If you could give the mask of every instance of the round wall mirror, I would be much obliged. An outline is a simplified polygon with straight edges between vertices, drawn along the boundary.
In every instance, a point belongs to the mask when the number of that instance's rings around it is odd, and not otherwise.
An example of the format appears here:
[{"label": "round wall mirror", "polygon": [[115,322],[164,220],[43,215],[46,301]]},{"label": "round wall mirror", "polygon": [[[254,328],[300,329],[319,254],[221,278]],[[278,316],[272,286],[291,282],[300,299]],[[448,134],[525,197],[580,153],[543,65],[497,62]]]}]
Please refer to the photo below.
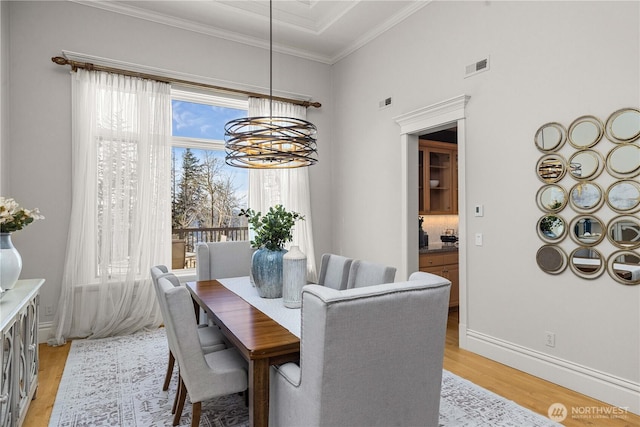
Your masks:
[{"label": "round wall mirror", "polygon": [[566,173],[566,160],[561,155],[555,154],[549,154],[540,158],[536,166],[536,171],[539,178],[544,182],[549,184],[560,181]]},{"label": "round wall mirror", "polygon": [[640,219],[635,216],[623,216],[614,217],[609,223],[607,229],[607,237],[612,244],[618,248],[631,250],[640,247]]},{"label": "round wall mirror", "polygon": [[633,180],[623,180],[612,184],[608,189],[606,195],[606,201],[610,208],[616,212],[621,213],[633,213],[640,210],[640,183]]},{"label": "round wall mirror", "polygon": [[633,144],[623,144],[614,148],[608,153],[606,161],[606,168],[611,175],[617,178],[629,178],[634,177],[640,174],[640,146]]},{"label": "round wall mirror", "polygon": [[568,201],[568,194],[564,188],[555,184],[551,184],[541,187],[539,190],[536,197],[538,206],[543,211],[552,213],[561,211],[566,205]]},{"label": "round wall mirror", "polygon": [[536,256],[536,261],[540,269],[550,274],[559,274],[565,270],[567,266],[567,257],[565,252],[559,247],[552,245],[545,245],[538,250]]},{"label": "round wall mirror", "polygon": [[627,285],[635,285],[640,284],[640,255],[631,251],[622,250],[612,253],[607,262],[607,268],[609,273],[612,278],[620,283]]},{"label": "round wall mirror", "polygon": [[548,214],[550,215],[545,215],[540,218],[537,225],[538,234],[542,240],[551,243],[556,243],[562,240],[566,236],[567,230],[567,223],[561,216],[554,214]]},{"label": "round wall mirror", "polygon": [[588,213],[598,210],[603,203],[603,192],[599,185],[595,183],[582,181],[573,186],[570,191],[569,200],[572,208],[579,212]]},{"label": "round wall mirror", "polygon": [[579,245],[584,246],[594,246],[601,242],[605,238],[604,225],[597,217],[589,215],[581,215],[572,219],[569,228],[569,232],[571,239]]},{"label": "round wall mirror", "polygon": [[566,129],[559,123],[553,122],[545,124],[539,128],[536,132],[534,139],[536,147],[541,151],[546,152],[550,152],[555,151],[562,147],[566,140]]},{"label": "round wall mirror", "polygon": [[603,135],[604,127],[601,120],[593,116],[582,116],[575,120],[570,126],[568,132],[568,142],[574,147],[578,149],[583,149],[591,147],[597,144],[601,139]]},{"label": "round wall mirror", "polygon": [[626,108],[617,111],[611,114],[606,123],[605,130],[606,135],[609,140],[615,143],[622,143],[634,141],[640,137],[640,110],[635,108]]},{"label": "round wall mirror", "polygon": [[573,154],[569,160],[569,172],[571,176],[579,180],[582,179],[594,179],[601,173],[604,168],[604,164],[601,154],[593,150],[589,149],[579,151]]},{"label": "round wall mirror", "polygon": [[569,266],[574,273],[580,277],[587,279],[594,279],[600,276],[605,270],[605,265],[606,261],[602,256],[599,251],[593,248],[579,247],[572,251],[569,257]]}]

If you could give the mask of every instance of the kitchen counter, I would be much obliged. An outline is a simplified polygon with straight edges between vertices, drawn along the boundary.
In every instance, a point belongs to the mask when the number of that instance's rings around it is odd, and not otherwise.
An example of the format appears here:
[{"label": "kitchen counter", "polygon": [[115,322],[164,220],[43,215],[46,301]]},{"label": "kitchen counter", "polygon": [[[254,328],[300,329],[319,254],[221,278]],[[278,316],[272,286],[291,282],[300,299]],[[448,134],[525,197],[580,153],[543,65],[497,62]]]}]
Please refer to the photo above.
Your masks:
[{"label": "kitchen counter", "polygon": [[432,243],[430,242],[428,246],[423,248],[419,249],[419,254],[439,253],[446,252],[458,252],[458,243],[448,243],[436,242]]}]

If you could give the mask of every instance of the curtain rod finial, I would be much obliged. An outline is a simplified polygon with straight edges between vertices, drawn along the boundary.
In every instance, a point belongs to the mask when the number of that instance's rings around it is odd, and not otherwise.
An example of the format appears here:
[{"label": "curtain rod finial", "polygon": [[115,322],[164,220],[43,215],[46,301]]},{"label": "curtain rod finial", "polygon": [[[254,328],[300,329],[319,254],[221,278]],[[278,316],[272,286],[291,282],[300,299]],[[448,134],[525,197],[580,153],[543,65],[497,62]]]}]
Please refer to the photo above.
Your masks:
[{"label": "curtain rod finial", "polygon": [[59,65],[66,65],[69,63],[67,59],[63,57],[57,56],[51,58],[52,62],[53,62]]}]

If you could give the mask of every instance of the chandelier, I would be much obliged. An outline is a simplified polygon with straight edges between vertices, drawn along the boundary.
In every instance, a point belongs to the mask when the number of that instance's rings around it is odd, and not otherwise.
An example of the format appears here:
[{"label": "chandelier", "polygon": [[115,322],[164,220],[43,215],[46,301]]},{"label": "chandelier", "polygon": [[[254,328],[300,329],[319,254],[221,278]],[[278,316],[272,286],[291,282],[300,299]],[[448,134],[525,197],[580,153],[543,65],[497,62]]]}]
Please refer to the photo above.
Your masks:
[{"label": "chandelier", "polygon": [[269,116],[246,117],[227,122],[225,126],[225,148],[226,154],[225,163],[233,167],[262,169],[269,168],[293,168],[309,166],[314,164],[318,161],[317,156],[316,138],[317,128],[311,123],[302,119],[289,117],[273,116],[273,94],[272,71],[273,67],[272,0],[270,0],[270,69]]}]

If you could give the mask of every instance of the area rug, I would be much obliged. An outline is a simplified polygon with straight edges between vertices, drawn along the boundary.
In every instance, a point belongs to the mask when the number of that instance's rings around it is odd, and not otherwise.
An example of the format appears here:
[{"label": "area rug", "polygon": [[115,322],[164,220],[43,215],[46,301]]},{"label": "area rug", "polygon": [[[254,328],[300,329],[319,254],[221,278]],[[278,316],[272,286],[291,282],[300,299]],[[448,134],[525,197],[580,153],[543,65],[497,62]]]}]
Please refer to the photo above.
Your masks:
[{"label": "area rug", "polygon": [[[149,332],[143,332],[132,335],[95,340],[76,340],[72,342],[48,427],[112,426],[125,427],[156,427],[172,425],[171,407],[177,384],[177,371],[167,392],[161,390],[168,359],[168,351],[163,328]],[[542,427],[559,425],[549,420],[445,370],[443,374],[440,414],[440,427],[504,426],[523,427]],[[241,395],[232,395],[203,403],[200,426],[217,427],[248,426],[248,410]],[[191,405],[187,402],[179,426],[189,426],[191,421]]]}]

